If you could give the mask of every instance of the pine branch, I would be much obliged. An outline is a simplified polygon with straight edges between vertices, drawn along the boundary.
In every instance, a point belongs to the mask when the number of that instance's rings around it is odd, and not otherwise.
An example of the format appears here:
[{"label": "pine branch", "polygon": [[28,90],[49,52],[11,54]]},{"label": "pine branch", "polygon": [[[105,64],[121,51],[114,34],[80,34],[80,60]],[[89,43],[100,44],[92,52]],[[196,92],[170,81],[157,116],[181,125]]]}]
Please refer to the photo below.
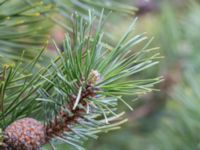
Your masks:
[{"label": "pine branch", "polygon": [[[15,149],[39,148],[46,143],[57,144],[63,142],[73,146],[77,149],[83,149],[80,142],[89,138],[97,138],[96,134],[100,132],[106,132],[111,130],[118,129],[120,124],[124,123],[127,120],[121,118],[123,114],[117,112],[118,101],[125,103],[129,107],[128,103],[123,98],[124,95],[129,95],[136,96],[143,93],[149,92],[153,90],[153,85],[160,82],[161,78],[134,80],[128,80],[133,75],[158,63],[156,60],[160,58],[159,53],[153,53],[154,49],[148,49],[151,40],[146,44],[141,51],[135,52],[133,48],[147,38],[143,35],[138,35],[132,38],[131,34],[135,25],[135,20],[131,25],[116,46],[106,46],[107,43],[102,42],[103,37],[103,25],[105,21],[102,13],[96,30],[94,30],[95,21],[91,16],[88,21],[79,16],[75,15],[73,22],[73,36],[67,35],[63,45],[64,49],[60,51],[57,47],[58,53],[58,58],[54,60],[46,68],[42,68],[41,71],[34,73],[29,67],[21,69],[20,65],[8,70],[6,77],[1,83],[8,83],[0,90],[7,93],[3,105],[4,111],[0,113],[0,117],[3,121],[0,126],[4,131],[4,144],[9,148],[18,147]],[[34,69],[35,63],[40,57],[36,57],[32,64]],[[21,133],[25,135],[22,142],[20,138]],[[13,92],[8,92],[9,88],[14,88]],[[30,117],[35,115],[35,119],[25,117]],[[35,134],[41,134],[37,138]],[[19,129],[14,133],[12,132],[16,129]],[[25,74],[28,72],[32,74]]]},{"label": "pine branch", "polygon": [[[93,27],[92,18],[88,23],[77,15],[74,24],[73,37],[67,36],[63,46],[64,50],[58,50],[58,53],[61,59],[56,63],[52,63],[53,69],[50,73],[43,76],[43,79],[47,81],[52,88],[50,90],[49,88],[40,90],[41,98],[39,100],[43,101],[46,112],[46,117],[48,120],[46,123],[46,131],[50,139],[58,137],[64,138],[63,141],[67,140],[78,149],[81,149],[74,140],[83,139],[94,136],[93,132],[102,126],[104,126],[104,130],[109,130],[116,127],[115,125],[111,126],[109,125],[119,120],[116,118],[120,117],[116,111],[118,101],[124,102],[129,106],[122,98],[123,95],[136,95],[142,93],[151,91],[154,84],[158,83],[160,80],[159,78],[134,81],[126,81],[124,80],[136,73],[148,68],[156,64],[154,60],[160,57],[156,54],[149,58],[145,56],[151,52],[147,47],[150,43],[149,41],[140,52],[132,53],[131,49],[141,41],[147,39],[142,35],[130,38],[129,40],[129,35],[132,33],[132,29],[135,24],[135,20],[133,23],[117,45],[112,50],[108,50],[104,43],[102,42],[103,36],[101,29],[104,21],[100,19],[99,28],[91,34]],[[94,74],[95,80],[91,79],[91,74]],[[50,140],[47,141],[55,143]],[[73,139],[69,139],[70,136]]]}]

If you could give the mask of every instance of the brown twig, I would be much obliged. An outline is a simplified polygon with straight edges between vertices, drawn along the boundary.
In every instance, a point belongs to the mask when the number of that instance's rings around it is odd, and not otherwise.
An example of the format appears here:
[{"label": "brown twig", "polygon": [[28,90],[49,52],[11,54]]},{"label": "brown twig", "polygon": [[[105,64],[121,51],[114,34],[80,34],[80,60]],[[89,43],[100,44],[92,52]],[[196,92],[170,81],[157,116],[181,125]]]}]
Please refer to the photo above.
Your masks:
[{"label": "brown twig", "polygon": [[[77,96],[73,95],[72,95],[70,99],[71,99],[69,103],[65,106],[64,107],[53,120],[45,127],[46,133],[46,137],[47,137],[46,141],[47,143],[55,136],[62,136],[64,132],[69,131],[71,130],[69,126],[72,125],[78,121],[78,119],[82,117],[86,111],[84,108],[75,107],[77,108],[73,109],[73,107],[74,107]],[[84,99],[90,98],[91,97],[95,97],[96,95],[95,89],[93,85],[92,84],[88,84],[85,89],[85,90],[81,92],[81,94],[79,104],[80,104],[84,107],[86,107],[88,105],[86,101]],[[72,114],[71,116],[68,112],[65,112],[65,109],[69,110]]]}]

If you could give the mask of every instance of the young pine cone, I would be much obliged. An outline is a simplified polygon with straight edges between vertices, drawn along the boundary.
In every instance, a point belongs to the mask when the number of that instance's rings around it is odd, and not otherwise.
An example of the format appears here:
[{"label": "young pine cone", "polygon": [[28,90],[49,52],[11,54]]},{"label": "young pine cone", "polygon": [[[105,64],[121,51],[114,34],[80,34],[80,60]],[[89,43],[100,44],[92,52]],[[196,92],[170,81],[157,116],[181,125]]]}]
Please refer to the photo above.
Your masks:
[{"label": "young pine cone", "polygon": [[45,143],[45,134],[44,125],[37,121],[37,120],[29,118],[25,118],[17,121],[8,126],[5,130],[5,135],[4,142],[6,146],[7,144],[6,150],[39,150],[41,146],[41,145]]}]

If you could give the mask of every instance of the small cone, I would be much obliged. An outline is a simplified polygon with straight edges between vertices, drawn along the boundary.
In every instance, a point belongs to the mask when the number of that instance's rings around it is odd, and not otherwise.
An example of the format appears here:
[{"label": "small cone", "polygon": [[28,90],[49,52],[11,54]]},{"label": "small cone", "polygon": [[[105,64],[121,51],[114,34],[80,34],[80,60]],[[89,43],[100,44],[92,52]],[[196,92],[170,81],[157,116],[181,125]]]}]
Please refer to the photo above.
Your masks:
[{"label": "small cone", "polygon": [[41,145],[45,143],[45,134],[44,125],[37,121],[37,120],[29,118],[25,118],[17,121],[8,126],[5,130],[5,134],[4,143],[9,147],[6,149],[11,150],[9,149],[16,150],[39,150],[41,146]]}]

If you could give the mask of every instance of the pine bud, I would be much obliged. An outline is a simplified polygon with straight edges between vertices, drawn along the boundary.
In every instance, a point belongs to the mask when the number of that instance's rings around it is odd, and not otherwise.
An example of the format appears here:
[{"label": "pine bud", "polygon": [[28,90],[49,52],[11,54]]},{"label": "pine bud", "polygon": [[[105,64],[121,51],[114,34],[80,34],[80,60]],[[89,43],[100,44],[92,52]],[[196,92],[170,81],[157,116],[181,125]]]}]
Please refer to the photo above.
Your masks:
[{"label": "pine bud", "polygon": [[94,84],[100,80],[100,73],[96,70],[92,70],[89,75],[89,82],[93,84]]},{"label": "pine bud", "polygon": [[39,150],[41,146],[41,145],[45,143],[45,132],[43,124],[34,119],[28,118],[23,118],[25,119],[21,119],[13,123],[6,128],[5,131],[4,143],[8,146],[8,149],[17,150]]}]

